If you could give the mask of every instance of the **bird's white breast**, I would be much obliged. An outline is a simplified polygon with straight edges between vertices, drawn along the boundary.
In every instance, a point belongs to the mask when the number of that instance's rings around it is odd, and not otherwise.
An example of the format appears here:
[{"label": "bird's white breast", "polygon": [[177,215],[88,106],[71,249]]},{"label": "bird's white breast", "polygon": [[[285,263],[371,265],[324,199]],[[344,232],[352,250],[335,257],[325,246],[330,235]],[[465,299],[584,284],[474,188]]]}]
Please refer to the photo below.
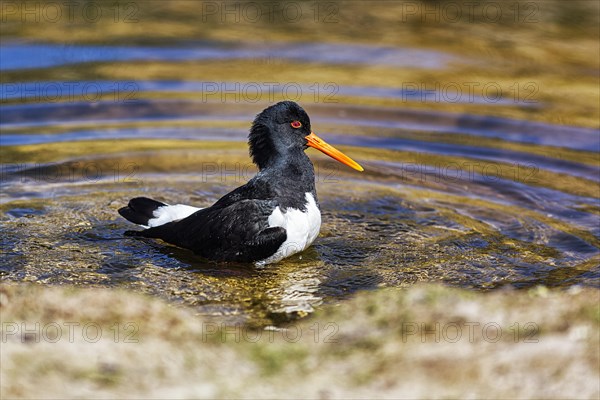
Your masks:
[{"label": "bird's white breast", "polygon": [[268,218],[269,227],[282,227],[286,229],[287,237],[286,241],[280,246],[276,253],[268,258],[257,263],[262,265],[279,261],[294,254],[302,251],[309,247],[317,237],[319,233],[321,224],[321,213],[312,194],[308,192],[305,193],[306,203],[304,212],[293,208],[289,208],[283,213],[278,206]]}]

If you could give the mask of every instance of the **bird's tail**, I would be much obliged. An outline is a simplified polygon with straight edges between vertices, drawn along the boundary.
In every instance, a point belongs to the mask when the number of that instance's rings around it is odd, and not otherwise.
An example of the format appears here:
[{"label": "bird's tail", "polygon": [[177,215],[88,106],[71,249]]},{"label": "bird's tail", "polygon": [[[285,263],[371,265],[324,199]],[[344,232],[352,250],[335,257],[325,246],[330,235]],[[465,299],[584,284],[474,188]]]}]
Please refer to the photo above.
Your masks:
[{"label": "bird's tail", "polygon": [[130,200],[127,206],[118,210],[119,214],[131,222],[147,227],[150,225],[150,220],[155,219],[156,217],[155,212],[161,207],[167,206],[167,204],[151,199],[144,197],[138,197]]},{"label": "bird's tail", "polygon": [[143,197],[138,197],[130,200],[128,206],[118,210],[119,214],[131,222],[141,225],[146,228],[151,227],[157,227],[165,224],[183,219],[202,209],[180,204],[174,205],[170,205],[151,199]]}]

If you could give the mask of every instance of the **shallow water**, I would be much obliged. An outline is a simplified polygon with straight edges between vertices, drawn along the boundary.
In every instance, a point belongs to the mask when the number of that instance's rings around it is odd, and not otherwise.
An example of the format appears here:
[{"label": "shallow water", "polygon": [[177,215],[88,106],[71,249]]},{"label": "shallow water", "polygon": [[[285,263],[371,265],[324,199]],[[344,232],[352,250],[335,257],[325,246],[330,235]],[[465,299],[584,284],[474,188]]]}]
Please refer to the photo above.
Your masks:
[{"label": "shallow water", "polygon": [[[306,315],[324,303],[334,303],[359,290],[435,281],[485,291],[509,285],[520,288],[543,284],[551,287],[600,286],[600,134],[597,123],[597,57],[577,59],[577,48],[567,57],[555,52],[569,40],[578,40],[583,49],[598,51],[597,38],[588,38],[570,24],[558,24],[545,13],[538,24],[521,25],[513,47],[497,48],[479,38],[472,43],[490,51],[465,53],[454,47],[439,49],[410,30],[405,43],[365,36],[356,44],[348,25],[336,24],[328,35],[290,39],[278,24],[261,26],[276,42],[222,37],[230,26],[218,26],[214,37],[189,34],[194,21],[179,21],[181,4],[165,9],[160,23],[171,21],[178,38],[141,37],[128,25],[118,33],[106,33],[105,44],[86,34],[99,26],[67,26],[77,34],[67,43],[48,25],[47,38],[18,23],[0,45],[1,62],[2,248],[0,272],[3,281],[125,288],[155,295],[192,307],[200,314],[261,327]],[[317,171],[317,188],[323,215],[322,233],[310,250],[265,268],[205,263],[186,251],[157,242],[123,238],[123,231],[132,227],[115,212],[132,197],[146,195],[166,202],[208,206],[256,173],[247,155],[246,136],[252,117],[270,103],[285,98],[297,99],[308,110],[314,131],[364,165],[364,174],[350,170],[309,149]],[[523,56],[520,49],[551,26],[564,33],[538,45],[540,49],[554,54],[553,62]],[[467,82],[494,83],[503,89],[500,93],[464,91]],[[140,8],[140,23],[149,33],[157,23],[150,9]],[[373,5],[376,30],[386,26],[388,8]],[[341,21],[358,17],[342,8],[338,10]],[[462,26],[478,33],[482,23]],[[572,97],[563,96],[565,79]],[[507,41],[515,27],[507,26]],[[588,29],[598,22],[585,20]]]}]

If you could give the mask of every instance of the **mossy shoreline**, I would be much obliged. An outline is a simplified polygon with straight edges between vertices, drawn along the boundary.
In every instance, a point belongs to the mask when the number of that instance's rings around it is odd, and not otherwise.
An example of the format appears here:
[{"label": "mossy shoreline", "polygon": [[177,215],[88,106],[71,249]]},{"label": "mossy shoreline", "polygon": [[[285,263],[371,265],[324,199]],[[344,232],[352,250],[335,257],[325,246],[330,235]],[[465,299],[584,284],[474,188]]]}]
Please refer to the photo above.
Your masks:
[{"label": "mossy shoreline", "polygon": [[434,285],[413,286],[407,289],[390,288],[358,293],[344,303],[319,309],[314,315],[283,328],[250,329],[242,325],[224,325],[152,297],[110,289],[88,289],[27,284],[5,284],[0,287],[0,300],[2,327],[1,398],[433,398],[598,398],[600,391],[597,378],[600,370],[600,291],[595,289],[548,290],[542,286],[528,291],[506,290],[482,293]]}]

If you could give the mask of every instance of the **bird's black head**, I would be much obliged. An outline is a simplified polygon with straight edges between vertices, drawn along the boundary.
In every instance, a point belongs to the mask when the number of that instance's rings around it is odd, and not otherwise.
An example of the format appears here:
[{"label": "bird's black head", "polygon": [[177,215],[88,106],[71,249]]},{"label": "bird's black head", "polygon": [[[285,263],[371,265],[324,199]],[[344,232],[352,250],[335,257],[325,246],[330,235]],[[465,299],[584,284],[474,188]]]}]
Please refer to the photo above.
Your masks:
[{"label": "bird's black head", "polygon": [[311,129],[310,119],[305,111],[297,103],[290,101],[283,101],[267,108],[257,115],[250,130],[249,139],[250,155],[261,170],[271,165],[294,164],[304,171],[308,170],[312,171],[312,164],[303,151],[308,147],[312,147],[349,166],[359,171],[363,171],[362,167],[353,160],[314,134]]},{"label": "bird's black head", "polygon": [[250,154],[260,170],[279,160],[301,152],[307,148],[307,137],[311,132],[310,120],[305,110],[293,101],[283,101],[267,108],[257,115],[252,125],[249,136]]}]

